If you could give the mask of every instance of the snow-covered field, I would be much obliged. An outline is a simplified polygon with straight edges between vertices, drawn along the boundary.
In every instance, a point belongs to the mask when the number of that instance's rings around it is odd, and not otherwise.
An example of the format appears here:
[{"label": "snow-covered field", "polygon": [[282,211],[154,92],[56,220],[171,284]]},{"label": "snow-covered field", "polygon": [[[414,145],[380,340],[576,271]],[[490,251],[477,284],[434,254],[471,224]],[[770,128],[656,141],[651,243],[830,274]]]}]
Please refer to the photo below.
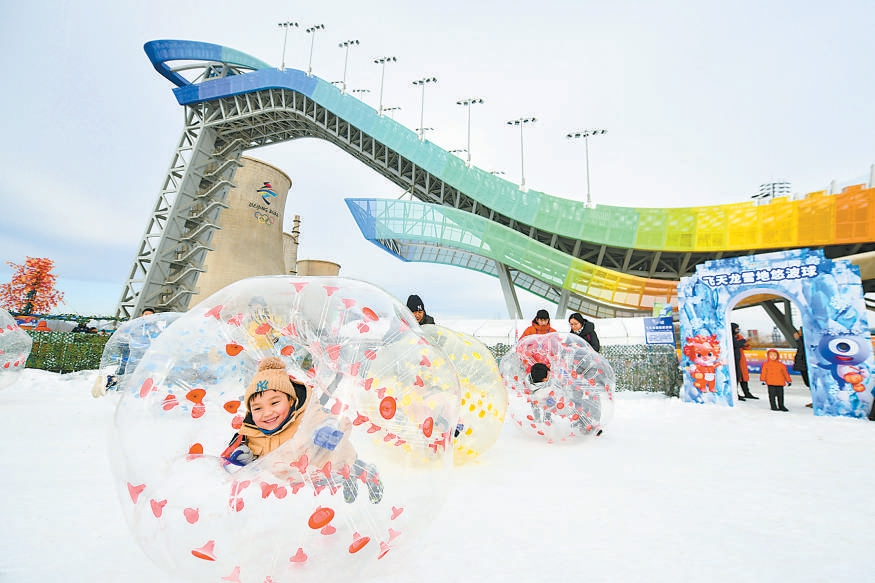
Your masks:
[{"label": "snow-covered field", "polygon": [[[875,462],[875,423],[864,420],[813,417],[804,388],[788,390],[789,413],[770,412],[766,398],[742,403],[734,409],[687,405],[658,394],[618,393],[615,417],[602,438],[553,446],[523,435],[509,420],[496,446],[472,464],[457,468],[455,486],[435,523],[421,535],[418,554],[394,557],[383,577],[365,581],[466,582],[526,581],[643,582],[860,582],[873,580],[871,560],[875,527]],[[5,434],[0,489],[0,582],[99,582],[151,583],[175,580],[155,567],[137,546],[121,515],[105,449],[117,394],[94,400],[89,393],[95,371],[63,376],[27,368],[16,384],[0,392]]]}]

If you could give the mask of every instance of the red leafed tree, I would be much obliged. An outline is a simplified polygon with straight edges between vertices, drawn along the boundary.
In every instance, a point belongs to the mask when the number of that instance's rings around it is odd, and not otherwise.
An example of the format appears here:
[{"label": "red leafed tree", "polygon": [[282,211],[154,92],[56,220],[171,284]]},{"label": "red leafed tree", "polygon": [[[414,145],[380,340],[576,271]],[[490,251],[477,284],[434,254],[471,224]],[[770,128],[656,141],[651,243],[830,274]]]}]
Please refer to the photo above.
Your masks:
[{"label": "red leafed tree", "polygon": [[27,257],[23,265],[7,262],[14,270],[11,282],[0,284],[0,305],[10,311],[25,314],[47,314],[57,305],[63,301],[63,293],[55,289],[56,275],[51,272],[54,266],[54,261],[46,258],[37,258]]}]

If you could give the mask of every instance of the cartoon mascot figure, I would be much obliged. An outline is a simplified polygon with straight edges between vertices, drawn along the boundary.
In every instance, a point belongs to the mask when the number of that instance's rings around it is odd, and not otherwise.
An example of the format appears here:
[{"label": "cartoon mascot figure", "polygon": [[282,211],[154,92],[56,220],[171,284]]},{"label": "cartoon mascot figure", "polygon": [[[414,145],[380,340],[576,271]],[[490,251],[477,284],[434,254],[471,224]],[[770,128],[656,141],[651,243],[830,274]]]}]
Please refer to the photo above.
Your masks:
[{"label": "cartoon mascot figure", "polygon": [[819,366],[828,370],[837,382],[840,390],[844,390],[844,383],[848,383],[855,392],[862,392],[866,389],[865,382],[870,373],[864,362],[872,355],[872,347],[869,340],[848,334],[824,335],[818,346],[818,351],[827,364],[819,364]]},{"label": "cartoon mascot figure", "polygon": [[687,337],[682,351],[692,363],[687,369],[694,382],[694,386],[702,393],[709,392],[716,393],[716,368],[724,363],[719,361],[720,353],[720,346],[716,335],[697,335],[693,337]]}]

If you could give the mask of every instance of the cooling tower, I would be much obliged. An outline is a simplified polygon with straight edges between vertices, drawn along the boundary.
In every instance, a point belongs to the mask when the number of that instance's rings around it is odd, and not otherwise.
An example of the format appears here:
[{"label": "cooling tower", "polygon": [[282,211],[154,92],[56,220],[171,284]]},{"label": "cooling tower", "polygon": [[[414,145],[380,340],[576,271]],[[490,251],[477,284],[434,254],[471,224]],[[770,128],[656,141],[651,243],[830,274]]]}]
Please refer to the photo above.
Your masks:
[{"label": "cooling tower", "polygon": [[226,201],[229,206],[221,213],[218,223],[219,229],[213,235],[210,246],[213,250],[207,254],[197,285],[198,293],[190,301],[192,306],[233,282],[252,276],[286,274],[282,226],[287,195],[292,182],[286,174],[277,168],[264,162],[244,156],[233,180],[237,187],[230,189]]},{"label": "cooling tower", "polygon": [[297,260],[297,275],[302,276],[338,276],[340,269],[340,265],[334,262],[323,260]]}]

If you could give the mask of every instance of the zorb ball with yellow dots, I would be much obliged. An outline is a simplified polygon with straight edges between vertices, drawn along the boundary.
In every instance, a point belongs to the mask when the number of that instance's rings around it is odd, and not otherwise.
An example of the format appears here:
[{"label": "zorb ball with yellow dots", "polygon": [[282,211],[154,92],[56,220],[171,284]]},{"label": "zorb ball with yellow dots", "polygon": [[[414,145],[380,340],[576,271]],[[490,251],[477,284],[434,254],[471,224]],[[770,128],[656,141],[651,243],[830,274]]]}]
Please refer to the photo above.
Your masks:
[{"label": "zorb ball with yellow dots", "polygon": [[429,341],[441,348],[454,368],[458,377],[461,391],[460,414],[455,433],[454,446],[454,460],[456,465],[461,465],[475,459],[493,446],[499,437],[504,421],[508,403],[507,391],[496,361],[487,347],[475,337],[437,325],[429,325],[421,327]]}]

